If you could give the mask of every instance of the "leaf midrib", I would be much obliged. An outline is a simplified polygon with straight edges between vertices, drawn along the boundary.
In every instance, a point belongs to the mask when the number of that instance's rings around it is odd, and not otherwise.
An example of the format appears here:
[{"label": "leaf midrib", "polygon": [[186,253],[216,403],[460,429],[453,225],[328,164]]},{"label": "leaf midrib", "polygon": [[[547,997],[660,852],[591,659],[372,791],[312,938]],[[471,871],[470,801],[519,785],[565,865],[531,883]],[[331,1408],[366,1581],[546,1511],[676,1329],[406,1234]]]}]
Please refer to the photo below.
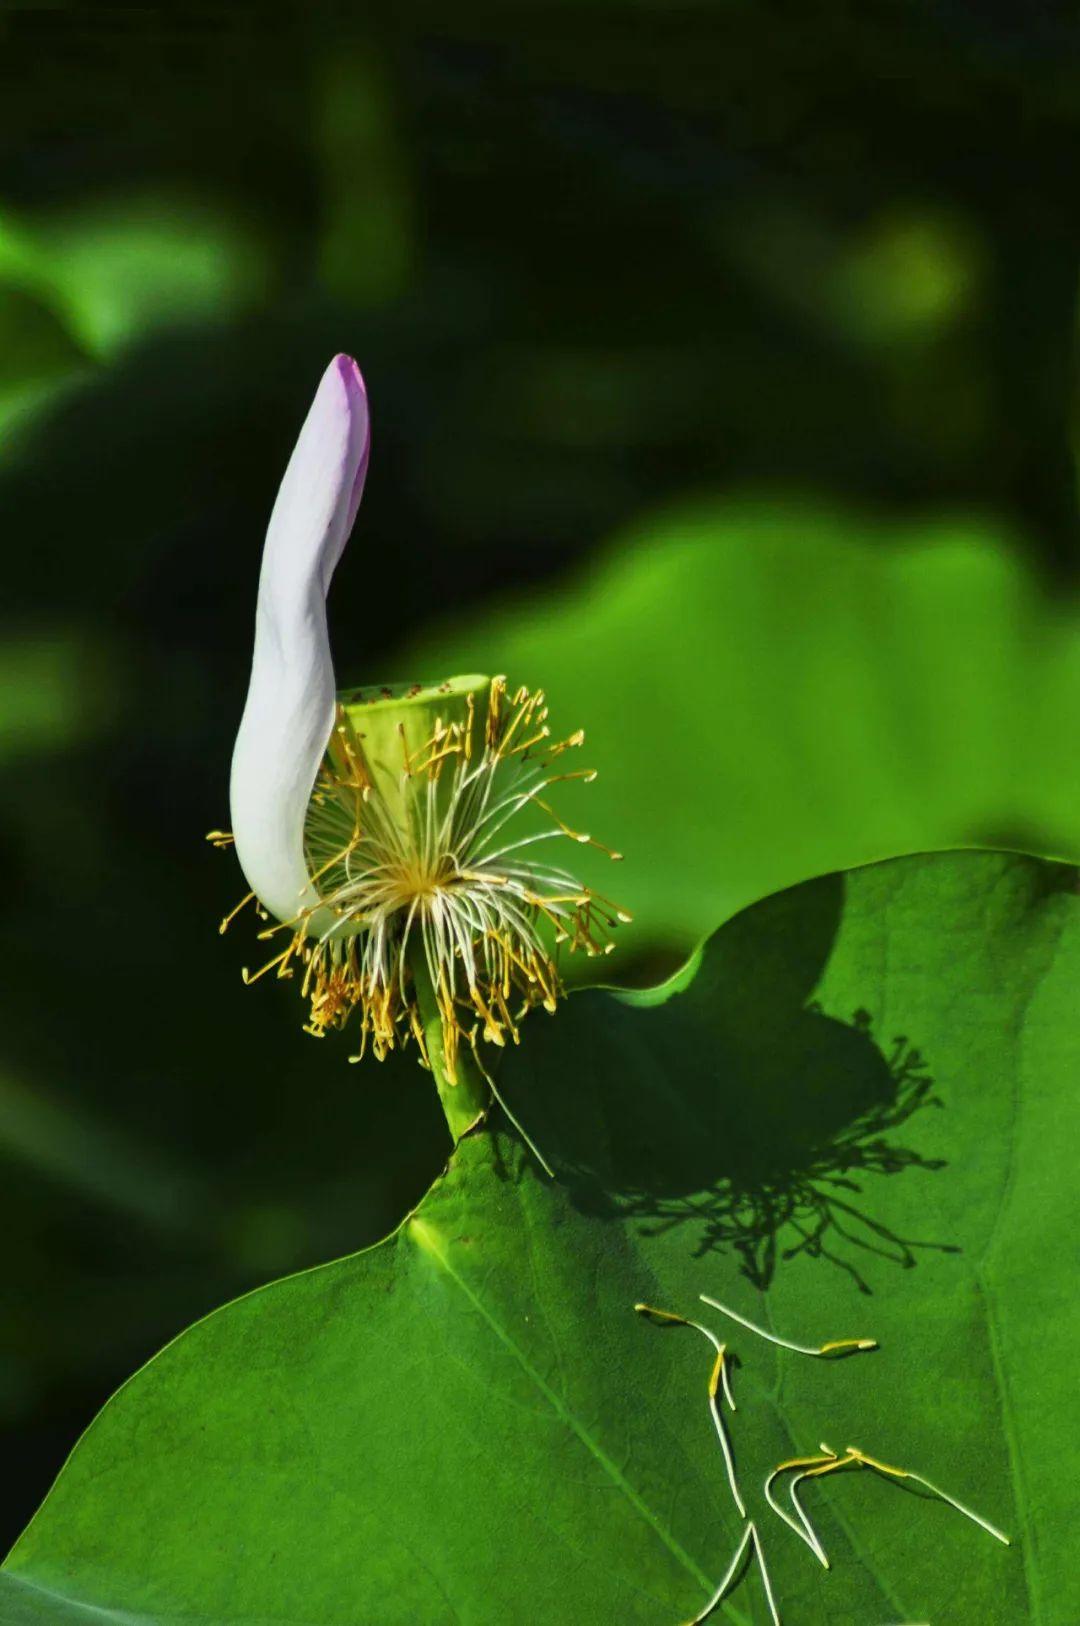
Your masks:
[{"label": "leaf midrib", "polygon": [[[546,1400],[559,1418],[584,1447],[672,1555],[706,1592],[711,1593],[715,1586],[670,1533],[604,1450],[579,1421],[536,1369],[511,1335],[498,1321],[464,1277],[455,1270],[439,1237],[430,1225],[414,1216],[404,1229],[421,1253],[439,1266],[482,1318],[502,1345]],[[747,1617],[725,1601],[718,1607],[737,1626],[753,1626]]]}]

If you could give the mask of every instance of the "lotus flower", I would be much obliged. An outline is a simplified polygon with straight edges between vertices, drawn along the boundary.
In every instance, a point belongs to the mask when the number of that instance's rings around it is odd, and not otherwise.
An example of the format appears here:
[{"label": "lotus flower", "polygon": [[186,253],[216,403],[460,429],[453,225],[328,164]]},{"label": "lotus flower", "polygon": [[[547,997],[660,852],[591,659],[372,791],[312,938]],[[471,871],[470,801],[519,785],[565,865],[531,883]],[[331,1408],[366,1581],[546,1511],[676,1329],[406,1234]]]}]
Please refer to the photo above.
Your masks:
[{"label": "lotus flower", "polygon": [[452,1087],[460,1081],[462,1040],[479,1063],[478,1039],[497,1046],[518,1038],[518,1020],[533,1005],[553,1009],[561,989],[556,959],[562,944],[594,955],[611,947],[609,929],[629,917],[544,856],[552,839],[601,845],[563,823],[543,799],[558,781],[595,775],[559,771],[558,758],[583,742],[581,731],[553,744],[542,692],[509,691],[503,678],[459,677],[443,682],[336,692],[324,605],[330,581],[355,520],[367,469],[370,440],[367,395],[357,363],[339,354],[325,372],[289,463],[270,519],[260,576],[251,682],[233,756],[231,783],[232,840],[255,902],[278,922],[260,935],[284,934],[287,943],[256,975],[298,973],[311,1009],[306,1029],[317,1036],[358,1014],[360,1054],[369,1044],[377,1056],[415,1039],[423,1062]]}]

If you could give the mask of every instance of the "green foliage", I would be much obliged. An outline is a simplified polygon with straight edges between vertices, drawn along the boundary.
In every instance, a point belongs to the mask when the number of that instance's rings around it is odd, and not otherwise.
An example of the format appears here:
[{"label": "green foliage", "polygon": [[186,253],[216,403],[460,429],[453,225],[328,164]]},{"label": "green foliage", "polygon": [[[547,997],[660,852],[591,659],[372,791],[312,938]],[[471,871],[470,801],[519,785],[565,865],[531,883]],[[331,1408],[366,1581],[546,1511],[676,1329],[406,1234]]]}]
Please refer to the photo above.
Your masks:
[{"label": "green foliage", "polygon": [[1058,744],[1080,706],[1080,628],[1061,614],[991,528],[971,520],[940,518],[887,526],[818,504],[743,501],[674,510],[625,535],[597,567],[557,597],[531,595],[469,619],[459,617],[402,654],[398,676],[487,669],[547,690],[558,729],[586,725],[585,758],[600,771],[595,786],[564,788],[570,818],[627,855],[619,868],[575,853],[590,879],[636,914],[604,971],[619,972],[633,955],[664,947],[684,952],[735,909],[809,876],[905,852],[963,845],[1018,846],[1055,856],[1080,854],[1080,764]]},{"label": "green foliage", "polygon": [[[384,1233],[427,1185],[445,1153],[436,1095],[412,1063],[365,1076],[301,1034],[293,989],[240,986],[251,938],[216,939],[216,922],[243,890],[231,861],[204,848],[201,832],[225,821],[229,753],[245,692],[261,531],[305,402],[326,358],[343,346],[360,357],[372,390],[377,448],[358,530],[337,576],[330,608],[339,658],[358,679],[409,668],[388,658],[438,615],[474,615],[490,593],[547,592],[609,535],[689,489],[811,490],[899,513],[966,503],[1012,517],[1020,549],[1074,584],[1079,563],[1069,431],[1075,420],[1077,30],[1043,8],[812,5],[779,21],[771,7],[578,6],[477,7],[371,8],[164,7],[8,6],[2,21],[5,134],[0,192],[0,487],[5,553],[0,849],[7,861],[0,948],[5,1004],[0,1079],[0,1228],[6,1237],[0,1403],[6,1446],[0,1529],[20,1529],[67,1445],[125,1373],[196,1315],[272,1275],[332,1257]],[[869,762],[888,750],[897,771],[867,776],[834,734],[869,697],[843,690],[839,717],[768,692],[802,677],[744,628],[714,633],[751,663],[733,693],[782,729],[775,752],[716,695],[734,750],[722,781],[706,759],[702,811],[677,804],[626,843],[628,863],[601,879],[640,905],[627,951],[670,933],[675,950],[755,891],[880,852],[898,824],[912,846],[957,837],[940,815],[933,765],[965,762],[972,687],[1013,688],[1027,714],[1042,825],[995,821],[990,836],[1076,851],[1075,645],[1038,611],[1030,624],[1045,653],[980,661],[953,691],[912,686],[916,716],[869,717]],[[906,669],[924,650],[929,608],[897,630],[891,658]],[[605,758],[597,798],[610,786],[615,740],[591,704],[578,713]],[[591,661],[606,683],[634,664],[634,646],[591,644]],[[791,571],[810,618],[847,586]],[[904,686],[871,650],[854,677],[895,697]],[[707,848],[709,821],[729,844],[730,878],[712,844],[697,899],[689,861]],[[584,815],[601,837],[619,811],[614,794]],[[553,679],[555,652],[536,646],[535,675]],[[814,541],[789,518],[787,558]],[[905,538],[886,525],[867,544]]]},{"label": "green foliage", "polygon": [[116,709],[115,682],[105,647],[67,629],[35,629],[35,633],[0,644],[0,766],[55,752],[95,738],[107,728]]},{"label": "green foliage", "polygon": [[[907,859],[809,883],[757,905],[725,926],[674,983],[640,995],[582,992],[508,1057],[500,1082],[561,1172],[551,1184],[505,1132],[469,1136],[421,1205],[382,1246],[260,1290],[197,1323],[132,1380],[97,1419],[6,1566],[0,1596],[9,1626],[173,1626],[195,1619],[249,1626],[528,1622],[669,1625],[700,1608],[731,1555],[739,1530],[705,1400],[712,1352],[693,1331],[660,1329],[633,1315],[636,1299],[711,1321],[737,1354],[732,1431],[743,1490],[761,1527],[785,1621],[1071,1622],[1076,1313],[1072,1277],[1078,1051],[1074,1016],[1080,961],[1075,870],[1003,854],[968,853]],[[1008,1550],[944,1505],[863,1472],[805,1486],[805,1501],[834,1563],[828,1575],[760,1503],[765,1471],[821,1441],[851,1444],[927,1476],[1011,1533]],[[698,1305],[703,1290],[799,1341],[875,1335],[881,1351],[834,1363],[779,1352]],[[753,1577],[719,1614],[742,1625],[767,1618]]]},{"label": "green foliage", "polygon": [[203,202],[157,196],[128,196],[100,206],[26,224],[9,213],[0,213],[0,286],[8,279],[17,287],[30,289],[60,316],[82,352],[100,361],[157,328],[224,319],[249,303],[263,268],[252,234]]}]

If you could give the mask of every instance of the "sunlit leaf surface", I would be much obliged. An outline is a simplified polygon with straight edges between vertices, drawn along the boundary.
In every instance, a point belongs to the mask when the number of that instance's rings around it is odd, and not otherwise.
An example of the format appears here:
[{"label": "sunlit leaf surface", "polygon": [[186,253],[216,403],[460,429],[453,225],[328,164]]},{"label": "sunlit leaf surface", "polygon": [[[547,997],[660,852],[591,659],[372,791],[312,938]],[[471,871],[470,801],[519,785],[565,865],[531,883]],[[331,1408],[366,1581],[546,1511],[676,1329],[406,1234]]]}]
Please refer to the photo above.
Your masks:
[{"label": "sunlit leaf surface", "polygon": [[[194,1326],[133,1379],[94,1423],[3,1571],[3,1618],[13,1626],[174,1626],[194,1620],[250,1626],[538,1622],[675,1624],[694,1615],[727,1565],[739,1531],[705,1397],[713,1351],[693,1331],[650,1325],[632,1311],[636,1299],[708,1320],[731,1348],[737,1412],[730,1421],[740,1483],[760,1528],[784,1621],[1070,1623],[1075,1617],[1072,1459],[1076,1456],[1074,1166],[1078,1112],[1080,926],[1074,869],[997,853],[910,858],[807,884],[761,903],[726,925],[672,985],[635,996],[582,992],[508,1057],[500,1082],[561,1174],[550,1184],[507,1133],[470,1138],[420,1206],[382,1246],[259,1290]],[[804,1500],[834,1566],[828,1575],[762,1502],[763,1475],[782,1458],[817,1451],[819,1441],[861,1449],[932,1479],[1012,1536],[1007,1548],[946,1505],[864,1471],[803,1485]],[[880,1350],[833,1362],[782,1353],[698,1303],[702,1291],[802,1343],[872,1335]],[[764,1622],[761,1581],[751,1573],[718,1618]]]},{"label": "sunlit leaf surface", "polygon": [[[626,853],[617,869],[583,856],[590,877],[636,913],[607,972],[664,942],[685,950],[739,906],[812,875],[901,853],[962,845],[1017,846],[1054,856],[1080,854],[1080,754],[1062,748],[1067,719],[1080,715],[1080,626],[1046,598],[1022,562],[985,525],[943,518],[887,527],[860,516],[807,503],[742,502],[675,510],[626,535],[604,560],[555,596],[535,595],[452,624],[404,651],[399,662],[404,675],[490,669],[547,689],[557,727],[587,726],[585,755],[600,777],[570,802],[584,827]],[[568,966],[571,976],[596,975],[596,966]]]}]

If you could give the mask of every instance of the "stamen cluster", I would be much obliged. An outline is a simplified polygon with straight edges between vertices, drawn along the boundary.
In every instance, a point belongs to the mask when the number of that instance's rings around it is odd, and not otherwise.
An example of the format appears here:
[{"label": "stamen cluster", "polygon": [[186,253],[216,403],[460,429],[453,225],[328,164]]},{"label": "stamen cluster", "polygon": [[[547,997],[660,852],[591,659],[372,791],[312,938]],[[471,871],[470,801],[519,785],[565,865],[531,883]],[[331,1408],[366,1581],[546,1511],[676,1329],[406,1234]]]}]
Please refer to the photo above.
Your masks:
[{"label": "stamen cluster", "polygon": [[[519,1020],[535,1004],[552,1011],[562,988],[557,963],[562,945],[594,955],[611,950],[610,931],[631,917],[542,855],[552,839],[602,845],[563,823],[544,797],[560,781],[595,778],[593,770],[557,771],[558,758],[584,741],[582,731],[551,744],[544,694],[520,688],[511,696],[502,677],[488,685],[486,707],[469,692],[458,720],[436,719],[432,735],[413,752],[399,723],[400,765],[392,772],[368,759],[364,734],[341,704],[310,804],[304,833],[308,866],[321,903],[261,935],[290,930],[288,946],[257,973],[287,977],[302,968],[302,995],[311,1002],[307,1031],[319,1037],[359,1013],[359,1056],[370,1046],[378,1058],[414,1037],[427,1064],[424,997],[437,1008],[442,1028],[443,1063],[452,1082],[461,1042],[517,1043]],[[542,816],[517,835],[509,827],[530,809]],[[312,915],[324,922],[329,911],[331,923],[315,934]]]}]

